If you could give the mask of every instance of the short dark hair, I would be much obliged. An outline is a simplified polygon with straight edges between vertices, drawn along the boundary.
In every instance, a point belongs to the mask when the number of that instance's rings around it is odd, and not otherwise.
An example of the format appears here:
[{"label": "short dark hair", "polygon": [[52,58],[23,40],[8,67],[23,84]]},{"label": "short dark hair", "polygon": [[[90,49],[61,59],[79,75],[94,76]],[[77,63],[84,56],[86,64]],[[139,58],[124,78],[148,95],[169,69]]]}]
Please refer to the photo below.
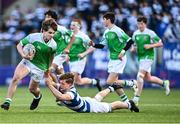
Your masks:
[{"label": "short dark hair", "polygon": [[67,82],[65,83],[72,84],[73,84],[74,80],[74,74],[69,72],[69,73],[62,74],[59,78],[59,80],[65,80]]},{"label": "short dark hair", "polygon": [[141,15],[142,16],[138,16],[137,21],[138,22],[145,22],[143,23],[147,24],[147,18],[146,17]]},{"label": "short dark hair", "polygon": [[57,24],[54,19],[47,19],[49,20],[44,20],[42,23],[42,30],[47,31],[51,28],[55,31],[57,31]]},{"label": "short dark hair", "polygon": [[46,16],[47,15],[51,16],[54,20],[57,20],[57,16],[58,17],[56,12],[52,10],[48,10],[47,13],[46,11],[44,15]]},{"label": "short dark hair", "polygon": [[110,19],[111,23],[114,23],[115,21],[115,14],[112,12],[108,12],[104,14],[103,17],[103,18]]}]

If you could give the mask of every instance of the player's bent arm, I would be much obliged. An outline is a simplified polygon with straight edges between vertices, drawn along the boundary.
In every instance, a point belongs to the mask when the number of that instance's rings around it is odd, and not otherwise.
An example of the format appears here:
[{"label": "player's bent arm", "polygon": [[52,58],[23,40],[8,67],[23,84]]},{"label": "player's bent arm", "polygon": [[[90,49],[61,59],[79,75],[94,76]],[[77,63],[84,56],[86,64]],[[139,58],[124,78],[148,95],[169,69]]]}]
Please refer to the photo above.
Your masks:
[{"label": "player's bent arm", "polygon": [[48,78],[47,76],[45,79],[45,82],[47,86],[56,98],[60,100],[72,100],[71,96],[68,94],[63,94],[59,91],[53,86],[53,82],[50,77]]},{"label": "player's bent arm", "polygon": [[155,43],[147,44],[144,45],[145,49],[149,49],[153,48],[162,47],[163,45],[163,43],[161,41],[160,39],[160,41]]},{"label": "player's bent arm", "polygon": [[59,100],[72,100],[71,96],[68,94],[63,94],[56,89],[53,85],[48,85],[48,87],[55,97]]},{"label": "player's bent arm", "polygon": [[75,40],[75,35],[72,35],[72,36],[69,43],[68,44],[64,51],[64,52],[68,54],[70,49],[72,45]]},{"label": "player's bent arm", "polygon": [[17,46],[17,49],[22,58],[25,58],[25,56],[23,52],[23,47],[20,42],[19,42]]},{"label": "player's bent arm", "polygon": [[123,48],[118,56],[119,59],[122,60],[122,58],[125,54],[128,49],[132,46],[133,43],[134,45],[134,41],[131,39],[125,44],[127,45]]},{"label": "player's bent arm", "polygon": [[131,38],[126,44],[126,47],[125,45],[124,49],[126,52],[132,45],[133,43],[134,45],[134,42]]},{"label": "player's bent arm", "polygon": [[78,55],[81,59],[82,58],[89,54],[93,52],[96,48],[92,47],[89,48],[84,52]]},{"label": "player's bent arm", "polygon": [[163,44],[161,40],[159,42],[155,43],[152,44],[152,48],[161,47],[163,46]]}]

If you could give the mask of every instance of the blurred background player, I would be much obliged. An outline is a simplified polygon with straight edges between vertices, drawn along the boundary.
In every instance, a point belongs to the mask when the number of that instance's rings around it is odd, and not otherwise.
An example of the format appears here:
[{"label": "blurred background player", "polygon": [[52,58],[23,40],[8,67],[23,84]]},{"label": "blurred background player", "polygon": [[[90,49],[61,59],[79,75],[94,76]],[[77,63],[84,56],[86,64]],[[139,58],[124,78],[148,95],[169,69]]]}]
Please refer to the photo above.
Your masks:
[{"label": "blurred background player", "polygon": [[[98,89],[100,92],[102,88],[101,88],[99,79],[92,79],[84,77],[82,79],[81,74],[83,73],[86,63],[87,59],[86,58],[87,55],[95,50],[96,49],[91,46],[90,47],[90,42],[92,41],[89,37],[89,36],[84,33],[80,30],[81,26],[81,20],[79,19],[73,19],[70,25],[70,27],[73,32],[75,36],[75,41],[74,41],[70,50],[69,57],[69,64],[70,70],[75,76],[75,84],[82,85],[91,84],[95,85]],[[68,38],[67,40],[69,40]]]},{"label": "blurred background player", "polygon": [[154,83],[159,85],[165,88],[166,92],[166,95],[169,95],[170,91],[169,86],[170,85],[168,80],[166,80],[164,81],[157,77],[151,75],[151,67],[153,63],[154,57],[154,48],[161,47],[163,46],[163,44],[161,40],[155,33],[155,32],[147,28],[147,18],[144,16],[139,16],[137,19],[138,30],[135,31],[132,38],[136,45],[137,49],[139,64],[139,70],[137,76],[137,92],[136,92],[134,97],[133,100],[136,104],[138,104],[143,87],[144,81],[145,80],[151,83]]},{"label": "blurred background player", "polygon": [[115,83],[118,85],[120,84],[121,85],[116,91],[123,101],[128,101],[128,99],[122,88],[122,85],[134,87],[132,86],[136,85],[136,81],[135,80],[129,81],[118,80],[118,76],[123,73],[126,63],[127,59],[125,53],[131,46],[133,43],[133,42],[129,36],[120,28],[118,27],[114,24],[115,18],[115,17],[114,13],[110,12],[106,12],[108,13],[104,14],[103,19],[105,27],[107,27],[103,35],[102,42],[101,40],[100,44],[96,44],[92,43],[95,48],[100,48],[100,49],[104,48],[105,45],[107,45],[110,53],[110,60],[108,64],[108,71],[109,75],[107,81],[108,84],[111,85]]},{"label": "blurred background player", "polygon": [[[66,61],[68,61],[68,57],[67,54],[69,54],[70,47],[72,46],[72,42],[73,43],[75,38],[72,31],[68,30],[66,27],[59,25],[58,24],[57,30],[53,38],[56,42],[57,44],[57,48],[54,59],[53,58],[52,64],[50,68],[51,73],[51,77],[52,77],[54,82],[58,82],[57,81],[56,75],[57,76],[64,73],[63,63]],[[51,10],[48,10],[45,14],[45,20],[51,18],[52,18],[56,21],[58,16],[55,11]],[[65,40],[66,38],[67,37],[71,37],[71,39],[69,41]]]},{"label": "blurred background player", "polygon": [[110,103],[101,102],[105,96],[106,97],[112,90],[113,92],[113,87],[110,87],[98,93],[94,98],[86,97],[81,97],[76,90],[76,89],[74,86],[74,75],[71,73],[64,73],[66,74],[62,74],[59,79],[60,83],[60,87],[58,91],[53,85],[53,81],[48,78],[46,78],[46,84],[54,96],[62,102],[65,106],[74,111],[79,112],[83,112],[90,113],[88,112],[101,113],[107,113],[117,109],[130,109],[130,110],[135,112],[139,112],[139,110],[132,100],[128,101],[130,102],[125,102],[117,101]]},{"label": "blurred background player", "polygon": [[[23,78],[29,74],[30,74],[31,79],[29,85],[29,90],[34,96],[34,98],[30,106],[30,110],[34,110],[37,107],[42,96],[41,92],[40,94],[39,82],[43,77],[46,71],[48,70],[54,56],[54,54],[56,50],[57,45],[55,41],[54,42],[53,37],[57,29],[57,25],[54,19],[49,19],[44,21],[43,20],[41,33],[34,33],[30,34],[20,41],[18,45],[17,44],[17,49],[22,58],[21,62],[17,65],[12,81],[9,86],[5,102],[1,105],[1,108],[8,110],[12,101],[13,96],[16,90],[18,84]],[[29,43],[33,44],[36,50],[36,53],[32,59],[32,61],[30,56],[26,56],[23,52],[23,46]]]}]

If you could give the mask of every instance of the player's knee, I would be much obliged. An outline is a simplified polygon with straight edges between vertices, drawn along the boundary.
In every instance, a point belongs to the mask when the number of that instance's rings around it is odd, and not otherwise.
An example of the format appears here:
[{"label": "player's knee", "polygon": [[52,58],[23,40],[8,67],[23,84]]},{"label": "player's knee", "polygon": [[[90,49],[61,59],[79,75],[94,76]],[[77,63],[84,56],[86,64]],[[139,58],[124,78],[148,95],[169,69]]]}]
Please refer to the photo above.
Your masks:
[{"label": "player's knee", "polygon": [[148,75],[144,77],[146,79],[144,80],[151,81],[151,77],[152,76]]},{"label": "player's knee", "polygon": [[137,76],[137,81],[139,82],[143,82],[144,80],[144,74],[143,74],[139,72]]},{"label": "player's knee", "polygon": [[107,80],[107,84],[109,85],[113,85],[114,82],[110,80]]},{"label": "player's knee", "polygon": [[30,87],[29,86],[29,90],[31,93],[35,93],[36,91],[34,88]]},{"label": "player's knee", "polygon": [[16,83],[16,84],[22,79],[18,76],[15,76],[14,78],[13,76],[12,83]]}]

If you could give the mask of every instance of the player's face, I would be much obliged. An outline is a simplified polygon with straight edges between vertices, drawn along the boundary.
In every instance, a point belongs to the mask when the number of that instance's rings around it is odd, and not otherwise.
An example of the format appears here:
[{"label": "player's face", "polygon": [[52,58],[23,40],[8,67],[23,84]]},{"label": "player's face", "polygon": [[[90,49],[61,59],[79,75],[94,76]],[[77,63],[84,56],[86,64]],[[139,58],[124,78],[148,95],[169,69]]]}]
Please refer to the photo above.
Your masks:
[{"label": "player's face", "polygon": [[70,29],[73,30],[73,31],[78,29],[78,24],[79,26],[78,22],[76,22],[72,21],[70,25]]},{"label": "player's face", "polygon": [[138,22],[138,28],[140,31],[144,31],[145,27],[146,29],[146,24],[145,23],[141,21],[142,22]]},{"label": "player's face", "polygon": [[43,31],[43,37],[44,41],[48,41],[53,38],[53,37],[55,33],[55,31],[51,28],[50,27],[48,31]]},{"label": "player's face", "polygon": [[60,88],[62,91],[66,91],[67,90],[71,87],[70,84],[66,83],[66,80],[60,80]]},{"label": "player's face", "polygon": [[107,26],[108,28],[109,22],[111,20],[104,18],[103,18],[103,22],[106,28]]}]

